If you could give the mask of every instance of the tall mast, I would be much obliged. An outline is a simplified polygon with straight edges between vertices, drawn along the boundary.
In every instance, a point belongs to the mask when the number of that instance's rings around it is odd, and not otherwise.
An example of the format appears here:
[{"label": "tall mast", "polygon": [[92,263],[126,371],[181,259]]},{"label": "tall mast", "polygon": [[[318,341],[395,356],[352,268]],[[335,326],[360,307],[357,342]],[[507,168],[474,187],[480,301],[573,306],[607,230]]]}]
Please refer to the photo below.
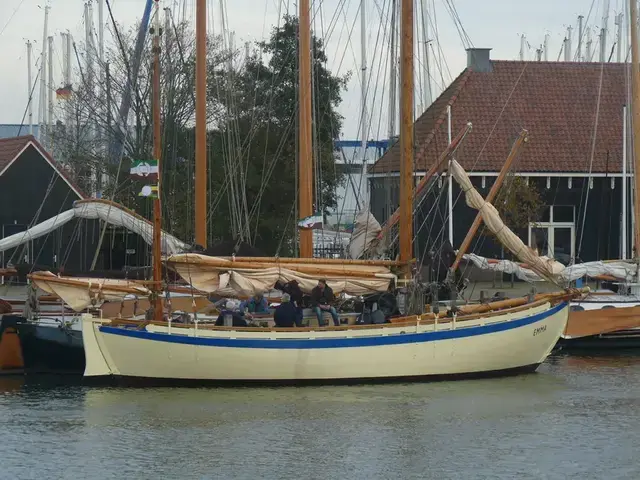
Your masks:
[{"label": "tall mast", "polygon": [[397,49],[396,45],[397,35],[397,26],[398,20],[397,15],[398,9],[397,0],[391,0],[391,20],[390,51],[389,56],[390,62],[389,93],[389,102],[388,137],[390,145],[391,143],[391,139],[395,136],[396,128],[396,119],[397,111],[396,107],[397,87]]},{"label": "tall mast", "polygon": [[207,173],[206,148],[206,27],[206,0],[198,0],[196,7],[196,110],[195,136],[196,146],[195,169],[195,239],[196,243],[206,248],[207,244],[206,197]]},{"label": "tall mast", "polygon": [[32,135],[33,133],[33,109],[32,94],[33,90],[32,81],[32,45],[31,41],[27,41],[27,59],[28,89],[28,108],[29,130],[29,134]]},{"label": "tall mast", "polygon": [[627,151],[628,143],[627,139],[628,125],[628,117],[627,108],[626,104],[623,108],[623,134],[622,143],[623,147],[622,152],[622,228],[621,235],[622,239],[621,248],[621,259],[627,259],[627,177]]},{"label": "tall mast", "polygon": [[430,70],[429,42],[428,29],[428,23],[429,21],[427,0],[422,0],[421,3],[422,25],[422,39],[424,47],[423,53],[424,59],[423,72],[423,87],[425,98],[424,106],[423,109],[425,110],[432,104],[432,96]]},{"label": "tall mast", "polygon": [[153,80],[152,103],[153,129],[153,154],[158,166],[157,192],[154,201],[153,244],[153,270],[154,292],[153,301],[154,321],[163,321],[163,311],[161,294],[162,280],[161,235],[161,205],[160,200],[162,184],[161,179],[161,154],[162,150],[161,141],[160,85],[160,9],[159,0],[154,0],[154,7],[155,19],[153,31]]},{"label": "tall mast", "polygon": [[[310,16],[309,0],[300,0],[299,23],[299,97],[300,101],[299,116],[299,218],[305,218],[313,215],[313,165],[311,131],[312,114],[311,103],[310,51],[311,47]],[[302,229],[298,231],[300,236],[299,247],[299,257],[304,258],[311,258],[313,254],[313,237],[311,229]]]},{"label": "tall mast", "polygon": [[48,92],[47,97],[47,112],[46,116],[47,130],[47,136],[48,148],[51,153],[53,146],[53,134],[54,130],[53,123],[53,93],[54,89],[53,78],[53,36],[49,36],[48,39],[48,84],[47,88]]},{"label": "tall mast", "polygon": [[46,100],[47,95],[46,82],[47,49],[48,26],[49,6],[45,6],[45,14],[43,34],[42,49],[40,68],[40,92],[39,96],[38,119],[39,128],[38,131],[38,139],[44,143],[45,137],[45,132]]},{"label": "tall mast", "polygon": [[634,158],[634,185],[635,189],[634,200],[634,217],[635,221],[634,228],[634,259],[640,259],[640,175],[638,174],[640,171],[640,79],[638,47],[637,20],[638,22],[637,5],[635,0],[630,0],[630,16],[631,46],[632,60],[631,64],[632,78],[632,115],[633,137],[632,135]]},{"label": "tall mast", "polygon": [[400,170],[400,200],[399,205],[400,215],[399,236],[400,262],[409,262],[412,258],[413,217],[412,219],[413,195],[413,101],[414,86],[413,67],[413,0],[402,0],[401,19],[401,87],[400,138],[401,161]]}]

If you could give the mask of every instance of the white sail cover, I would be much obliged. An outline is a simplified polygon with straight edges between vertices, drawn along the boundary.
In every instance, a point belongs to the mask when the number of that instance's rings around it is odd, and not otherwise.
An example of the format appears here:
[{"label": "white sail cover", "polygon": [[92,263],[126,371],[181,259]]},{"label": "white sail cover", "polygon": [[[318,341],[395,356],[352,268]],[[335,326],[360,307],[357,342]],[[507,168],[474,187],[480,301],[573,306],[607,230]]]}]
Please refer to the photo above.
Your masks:
[{"label": "white sail cover", "polygon": [[467,205],[479,211],[486,226],[497,238],[504,247],[517,256],[520,261],[530,266],[532,270],[541,276],[553,282],[565,267],[560,263],[552,259],[538,256],[530,247],[526,246],[522,240],[504,224],[498,212],[493,205],[485,201],[478,191],[474,188],[470,179],[466,172],[456,160],[451,160],[450,171],[464,192]]},{"label": "white sail cover", "polygon": [[[336,294],[343,293],[357,295],[387,291],[391,282],[397,277],[384,267],[356,264],[316,264],[280,263],[252,268],[239,268],[233,265],[234,261],[197,254],[178,254],[167,259],[167,263],[186,281],[198,290],[225,296],[249,296],[271,290],[278,281],[285,283],[295,279],[303,292],[310,293],[320,278],[326,279],[327,283]],[[321,269],[323,274],[311,274],[299,271],[298,269]]]},{"label": "white sail cover", "polygon": [[350,258],[355,259],[360,258],[364,253],[371,243],[375,240],[382,229],[379,223],[367,208],[366,209],[359,212],[355,218],[354,227],[348,247]]},{"label": "white sail cover", "polygon": [[113,279],[91,278],[77,278],[59,277],[50,272],[37,272],[28,276],[36,286],[48,293],[59,297],[71,308],[75,311],[81,311],[91,306],[99,306],[106,301],[121,301],[127,298],[141,297],[145,298],[151,293],[146,287],[133,281]]},{"label": "white sail cover", "polygon": [[[116,226],[123,227],[141,236],[147,244],[153,244],[153,225],[145,219],[114,203],[102,200],[76,201],[72,209],[61,213],[22,232],[10,236],[0,240],[0,252],[2,252],[46,235],[62,226],[75,218],[90,219],[99,219]],[[187,248],[186,244],[166,232],[162,232],[162,251],[165,256],[181,252]]]},{"label": "white sail cover", "polygon": [[[556,279],[566,282],[570,282],[585,277],[596,277],[602,275],[608,275],[629,282],[633,281],[637,272],[637,266],[634,262],[620,260],[610,262],[596,261],[572,265],[564,268],[557,275]],[[471,262],[480,269],[493,271],[516,275],[519,279],[531,282],[545,281],[545,279],[532,270],[523,265],[507,260],[501,260],[489,259],[473,254],[466,254],[463,258]]]}]

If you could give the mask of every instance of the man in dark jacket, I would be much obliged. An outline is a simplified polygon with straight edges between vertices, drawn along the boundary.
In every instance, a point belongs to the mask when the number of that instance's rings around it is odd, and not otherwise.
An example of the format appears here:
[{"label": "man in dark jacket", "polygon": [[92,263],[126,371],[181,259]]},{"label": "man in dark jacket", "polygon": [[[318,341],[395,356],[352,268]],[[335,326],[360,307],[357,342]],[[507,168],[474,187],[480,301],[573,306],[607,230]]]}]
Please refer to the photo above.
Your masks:
[{"label": "man in dark jacket", "polygon": [[334,295],[332,289],[326,284],[326,280],[322,279],[318,281],[318,285],[312,290],[311,297],[312,306],[317,317],[319,326],[325,326],[323,315],[324,312],[330,312],[335,326],[340,326],[340,321],[336,309],[331,305],[334,300]]},{"label": "man in dark jacket", "polygon": [[283,294],[281,299],[282,303],[275,309],[274,318],[276,328],[277,327],[286,327],[301,326],[302,318],[294,304],[290,300],[290,295],[286,293]]}]

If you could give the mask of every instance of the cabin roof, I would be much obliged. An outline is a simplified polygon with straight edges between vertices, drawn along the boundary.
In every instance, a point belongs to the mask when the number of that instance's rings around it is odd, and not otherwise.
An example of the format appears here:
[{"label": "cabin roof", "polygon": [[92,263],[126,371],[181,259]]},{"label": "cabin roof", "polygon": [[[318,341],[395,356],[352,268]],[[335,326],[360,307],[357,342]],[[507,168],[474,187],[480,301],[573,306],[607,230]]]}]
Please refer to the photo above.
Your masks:
[{"label": "cabin roof", "polygon": [[0,139],[0,177],[15,162],[16,162],[24,151],[31,145],[32,145],[43,158],[80,199],[88,198],[68,174],[54,158],[50,155],[33,135],[22,136]]},{"label": "cabin roof", "polygon": [[[468,171],[483,172],[496,172],[500,170],[522,128],[529,131],[529,141],[521,149],[513,169],[519,172],[556,173],[622,173],[622,149],[623,107],[626,103],[626,92],[629,87],[628,64],[615,63],[491,61],[492,71],[482,72],[465,69],[416,121],[414,127],[415,149],[415,171],[425,171],[433,164],[448,144],[447,107],[451,105],[452,131],[453,138],[470,121],[474,126],[456,153],[456,158]],[[400,164],[400,147],[398,141],[369,169],[369,173],[382,174],[399,172]]]}]

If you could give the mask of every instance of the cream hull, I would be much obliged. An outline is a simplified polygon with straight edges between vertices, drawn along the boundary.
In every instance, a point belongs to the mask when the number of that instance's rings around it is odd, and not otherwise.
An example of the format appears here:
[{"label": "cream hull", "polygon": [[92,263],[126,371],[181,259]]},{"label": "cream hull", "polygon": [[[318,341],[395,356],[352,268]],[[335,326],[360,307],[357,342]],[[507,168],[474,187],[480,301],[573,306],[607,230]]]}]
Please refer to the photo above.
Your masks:
[{"label": "cream hull", "polygon": [[182,380],[252,382],[358,381],[506,373],[523,369],[533,370],[548,356],[565,327],[568,315],[568,305],[564,302],[555,306],[545,303],[529,309],[463,321],[422,325],[377,327],[373,328],[351,327],[335,330],[301,331],[261,331],[183,328],[148,325],[144,331],[110,326],[88,315],[83,316],[83,329],[86,364],[85,376],[108,376]]}]

